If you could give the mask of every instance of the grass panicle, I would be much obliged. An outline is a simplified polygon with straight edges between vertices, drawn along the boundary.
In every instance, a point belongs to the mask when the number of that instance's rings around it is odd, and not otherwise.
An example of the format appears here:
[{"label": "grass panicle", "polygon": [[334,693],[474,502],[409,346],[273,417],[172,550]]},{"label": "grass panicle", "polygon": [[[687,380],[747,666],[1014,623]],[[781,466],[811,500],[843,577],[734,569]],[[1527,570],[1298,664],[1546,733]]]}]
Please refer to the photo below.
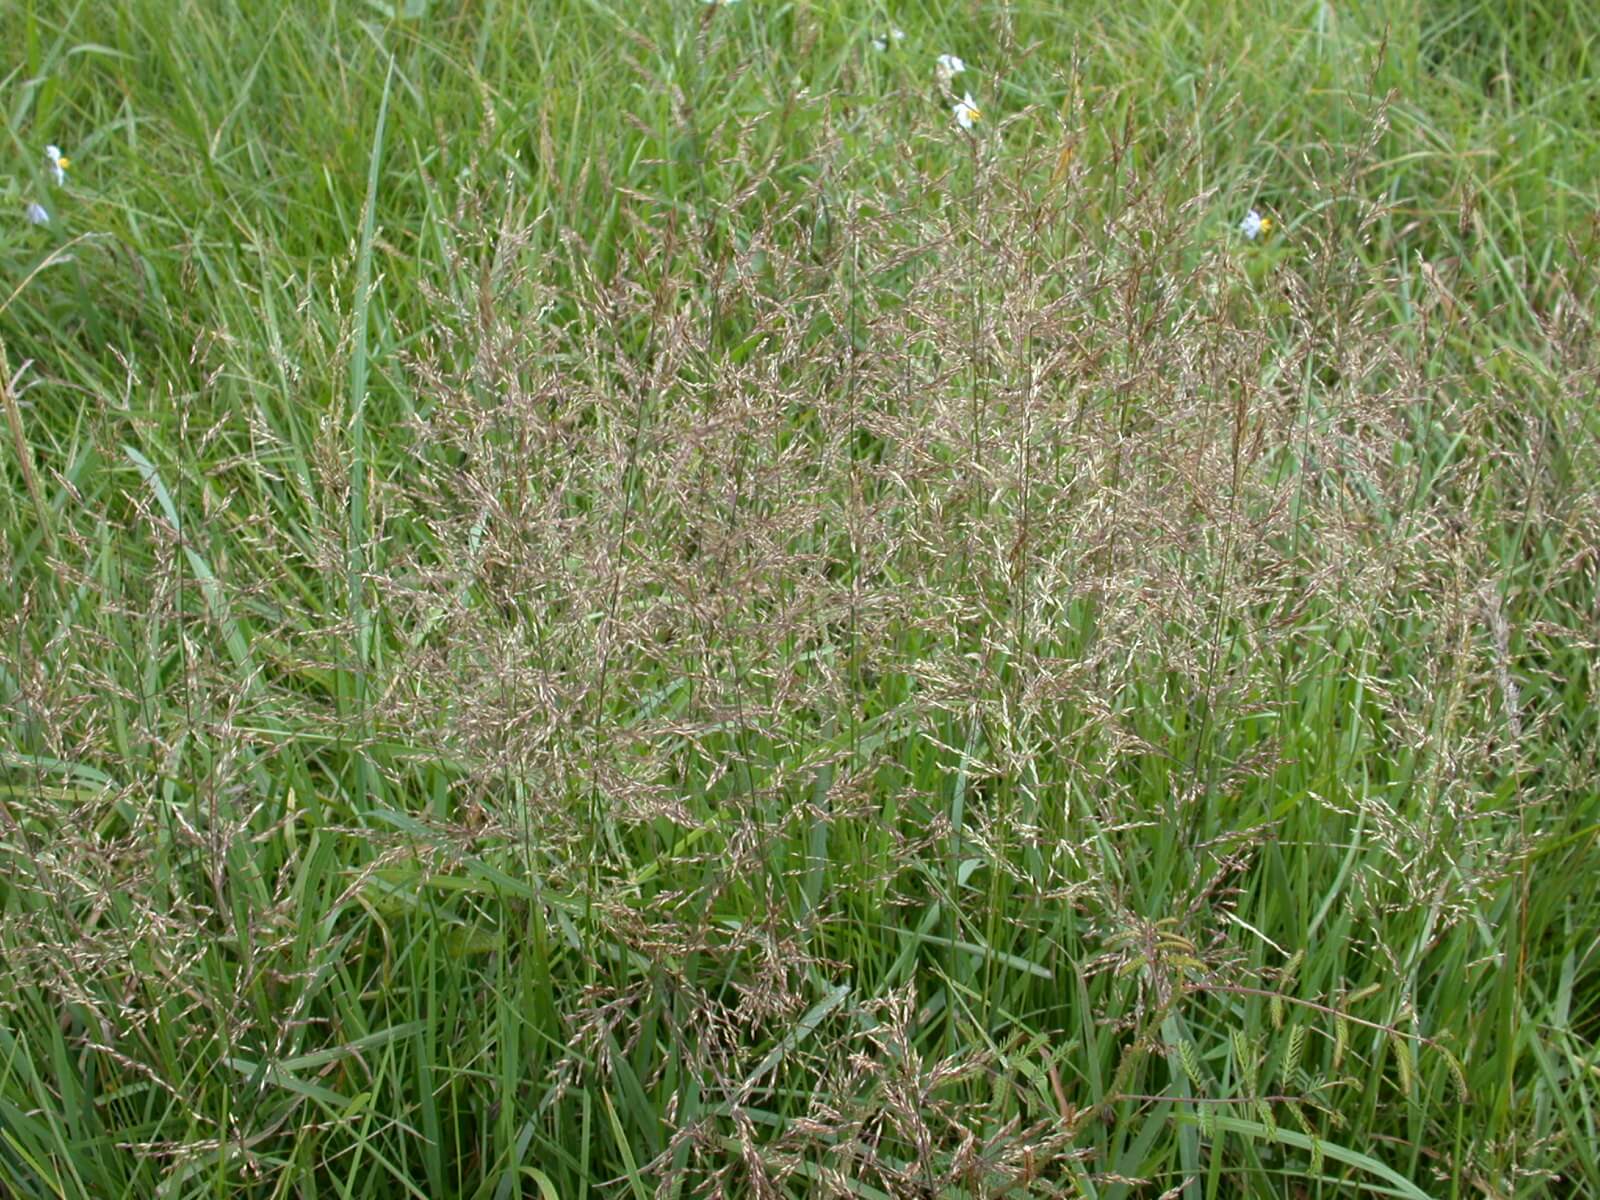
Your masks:
[{"label": "grass panicle", "polygon": [[[36,0],[4,8],[0,260],[15,290],[1,306],[0,611],[0,1197],[52,1197],[1097,1197],[1600,1195],[1596,633],[1600,514],[1592,40],[1576,3],[1339,6],[1320,0],[1129,5],[658,3],[224,5]],[[982,120],[959,128],[935,68],[955,53]],[[46,174],[45,143],[73,160],[59,185]],[[23,219],[46,187],[51,223]]]}]

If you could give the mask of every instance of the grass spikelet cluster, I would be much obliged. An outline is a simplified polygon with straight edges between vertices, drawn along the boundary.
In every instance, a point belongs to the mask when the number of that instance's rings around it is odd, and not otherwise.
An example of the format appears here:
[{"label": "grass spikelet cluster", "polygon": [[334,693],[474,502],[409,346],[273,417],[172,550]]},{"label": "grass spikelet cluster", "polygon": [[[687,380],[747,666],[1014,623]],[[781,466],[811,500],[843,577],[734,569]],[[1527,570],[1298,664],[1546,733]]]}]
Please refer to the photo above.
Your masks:
[{"label": "grass spikelet cluster", "polygon": [[0,1198],[1048,1197],[1600,1195],[1596,641],[1600,514],[1591,38],[1574,3],[1338,6],[1320,1],[1125,5],[662,3],[224,5],[36,0],[0,11],[0,43],[14,48],[0,123],[0,408]]}]

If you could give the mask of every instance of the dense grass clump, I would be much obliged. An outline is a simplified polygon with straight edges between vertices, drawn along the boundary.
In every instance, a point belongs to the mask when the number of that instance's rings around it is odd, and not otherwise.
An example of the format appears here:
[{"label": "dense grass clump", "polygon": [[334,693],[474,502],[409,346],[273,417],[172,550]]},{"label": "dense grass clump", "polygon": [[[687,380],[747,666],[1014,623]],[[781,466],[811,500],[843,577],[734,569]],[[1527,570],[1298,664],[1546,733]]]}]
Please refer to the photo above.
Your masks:
[{"label": "dense grass clump", "polygon": [[[1586,6],[1137,0],[1120,6],[986,3],[366,3],[23,0],[2,11],[0,522],[0,1197],[1159,1197],[1600,1195],[1600,735],[1595,672],[1600,531],[1595,48]],[[963,130],[951,107],[969,93],[982,118]]]}]

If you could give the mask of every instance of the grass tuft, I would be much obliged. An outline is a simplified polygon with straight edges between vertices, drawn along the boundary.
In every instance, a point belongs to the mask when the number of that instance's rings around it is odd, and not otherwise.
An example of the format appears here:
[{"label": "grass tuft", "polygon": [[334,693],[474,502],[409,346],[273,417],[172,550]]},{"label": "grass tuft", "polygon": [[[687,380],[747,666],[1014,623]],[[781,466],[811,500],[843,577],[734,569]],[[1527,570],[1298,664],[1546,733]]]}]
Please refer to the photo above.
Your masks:
[{"label": "grass tuft", "polygon": [[[1596,636],[1600,444],[1596,359],[1594,40],[1578,4],[1133,3],[1124,5],[607,2],[217,5],[33,0],[3,9],[0,215],[0,474],[0,1197],[980,1197],[1600,1195]],[[970,92],[983,118],[961,129],[951,106]],[[72,160],[57,184],[44,145]]]}]

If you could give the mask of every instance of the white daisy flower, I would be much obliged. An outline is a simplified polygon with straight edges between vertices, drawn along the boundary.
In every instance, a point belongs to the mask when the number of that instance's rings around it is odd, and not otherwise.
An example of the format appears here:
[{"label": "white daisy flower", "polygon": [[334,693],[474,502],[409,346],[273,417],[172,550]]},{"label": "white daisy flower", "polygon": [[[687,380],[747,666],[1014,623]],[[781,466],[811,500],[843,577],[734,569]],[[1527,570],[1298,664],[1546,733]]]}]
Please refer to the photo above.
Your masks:
[{"label": "white daisy flower", "polygon": [[1254,240],[1261,235],[1270,231],[1273,225],[1272,218],[1263,216],[1258,210],[1251,208],[1238,226],[1239,230],[1247,240]]},{"label": "white daisy flower", "polygon": [[964,72],[966,67],[962,59],[952,54],[941,54],[936,61],[936,74],[940,84],[948,86],[956,76]]},{"label": "white daisy flower", "polygon": [[48,224],[50,220],[50,214],[44,207],[36,202],[30,202],[26,208],[26,218],[31,225],[41,225]]},{"label": "white daisy flower", "polygon": [[54,181],[57,187],[65,185],[66,171],[70,164],[70,159],[64,156],[56,145],[52,144],[45,147],[45,155]]},{"label": "white daisy flower", "polygon": [[962,99],[953,105],[953,112],[956,120],[962,129],[970,131],[982,118],[982,114],[969,91]]}]

